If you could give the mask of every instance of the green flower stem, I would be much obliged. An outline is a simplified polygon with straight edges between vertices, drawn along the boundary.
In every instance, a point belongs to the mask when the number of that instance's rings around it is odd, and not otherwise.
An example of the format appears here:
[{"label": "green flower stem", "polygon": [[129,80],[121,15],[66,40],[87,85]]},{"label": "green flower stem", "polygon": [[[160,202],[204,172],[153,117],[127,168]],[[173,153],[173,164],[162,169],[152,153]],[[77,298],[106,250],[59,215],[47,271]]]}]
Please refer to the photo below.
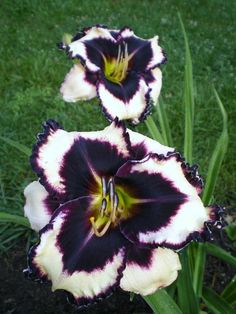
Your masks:
[{"label": "green flower stem", "polygon": [[177,305],[174,301],[164,289],[161,289],[151,295],[145,296],[143,297],[144,299],[152,309],[155,314],[183,314]]},{"label": "green flower stem", "polygon": [[164,141],[162,136],[159,130],[151,116],[149,116],[145,122],[145,123],[152,138],[157,141],[161,143],[162,144],[164,144]]},{"label": "green flower stem", "polygon": [[28,219],[22,216],[11,214],[4,212],[0,212],[0,222],[15,223],[15,224],[24,226],[28,228],[30,228],[30,223],[29,225]]}]

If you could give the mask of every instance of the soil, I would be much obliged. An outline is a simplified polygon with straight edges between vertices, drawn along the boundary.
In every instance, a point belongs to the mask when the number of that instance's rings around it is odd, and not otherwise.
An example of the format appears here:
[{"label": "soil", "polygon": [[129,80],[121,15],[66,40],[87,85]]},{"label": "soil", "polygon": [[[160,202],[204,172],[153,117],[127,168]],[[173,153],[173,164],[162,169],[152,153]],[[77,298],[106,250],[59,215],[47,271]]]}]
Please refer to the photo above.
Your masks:
[{"label": "soil", "polygon": [[75,309],[68,301],[65,293],[62,291],[51,292],[50,284],[42,284],[26,279],[23,273],[23,269],[27,267],[25,246],[20,244],[8,253],[8,255],[0,257],[0,314],[26,314],[30,313],[39,314],[76,314],[101,314],[112,313],[123,314],[134,313],[139,314],[148,313],[152,313],[152,311],[141,297],[136,294],[131,302],[130,300],[130,294],[120,290],[118,290],[109,297],[99,303],[90,306],[80,310]]},{"label": "soil", "polygon": [[[109,313],[136,314],[153,313],[141,296],[135,295],[132,301],[130,299],[130,294],[123,292],[125,291],[118,290],[109,297],[97,304],[79,310],[74,308],[67,300],[65,293],[62,291],[51,292],[50,284],[42,284],[26,279],[23,273],[23,269],[27,266],[26,258],[25,243],[19,244],[6,255],[0,257],[0,314],[26,314],[30,313],[39,314],[70,314],[74,313],[81,314],[104,314]],[[219,294],[235,273],[235,269],[229,265],[209,255],[205,276],[205,282],[207,286],[212,288]],[[224,247],[223,242],[218,244]]]}]

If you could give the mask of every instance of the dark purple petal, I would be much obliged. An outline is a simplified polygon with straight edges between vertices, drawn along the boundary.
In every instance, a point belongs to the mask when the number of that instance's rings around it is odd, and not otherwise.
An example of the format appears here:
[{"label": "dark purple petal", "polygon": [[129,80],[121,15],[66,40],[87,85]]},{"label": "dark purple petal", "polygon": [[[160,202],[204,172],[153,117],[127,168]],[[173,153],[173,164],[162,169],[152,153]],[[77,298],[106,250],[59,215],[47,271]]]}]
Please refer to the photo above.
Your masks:
[{"label": "dark purple petal", "polygon": [[52,218],[50,224],[41,231],[40,243],[31,250],[29,257],[29,272],[33,275],[38,276],[43,279],[47,278],[52,281],[52,290],[62,289],[72,293],[79,307],[93,302],[100,298],[108,295],[119,283],[122,272],[125,266],[126,247],[130,244],[121,234],[118,228],[110,229],[103,237],[98,237],[94,235],[89,218],[91,215],[91,206],[92,198],[87,197],[71,201],[61,206]]},{"label": "dark purple petal", "polygon": [[44,127],[45,132],[39,135],[38,143],[35,145],[31,159],[32,168],[38,174],[40,181],[48,191],[52,195],[57,197],[62,202],[82,196],[87,196],[91,193],[98,193],[97,189],[101,182],[101,176],[109,177],[114,175],[120,166],[130,158],[131,154],[131,146],[128,135],[123,125],[116,119],[110,126],[101,131],[91,132],[67,132],[59,128],[56,124],[49,121]]},{"label": "dark purple petal", "polygon": [[132,58],[129,63],[130,63],[130,68],[138,72],[142,72],[146,70],[150,61],[151,61],[153,55],[152,53],[151,44],[149,41],[140,39],[141,38],[134,37],[130,37],[125,40],[128,46],[128,51],[129,55],[134,54]]},{"label": "dark purple petal", "polygon": [[104,76],[98,83],[97,90],[101,103],[103,112],[110,121],[117,117],[121,120],[130,120],[134,125],[143,120],[150,108],[152,104],[149,96],[150,90],[146,84],[143,78],[138,76],[133,72],[128,74],[126,78],[121,84],[117,84],[107,80]]},{"label": "dark purple petal", "polygon": [[102,71],[104,64],[104,57],[108,56],[110,57],[117,56],[118,47],[114,38],[110,33],[108,29],[101,27],[96,27],[96,26],[88,29],[85,35],[77,40],[70,43],[66,48],[68,53],[69,57],[74,58],[78,58],[81,62],[81,63],[87,67],[89,71],[95,72]]},{"label": "dark purple petal", "polygon": [[204,207],[198,195],[198,190],[192,182],[195,182],[194,178],[186,178],[190,173],[185,171],[187,167],[183,162],[178,154],[172,154],[167,157],[156,155],[147,156],[144,160],[138,162],[130,161],[120,168],[115,178],[115,184],[123,189],[133,200],[129,210],[132,213],[130,218],[120,222],[121,232],[131,241],[140,245],[151,247],[160,245],[178,250],[194,238],[197,234],[202,235],[205,231],[205,221],[212,221],[211,214],[212,210]]},{"label": "dark purple petal", "polygon": [[113,176],[119,168],[121,166],[127,161],[127,157],[122,155],[117,147],[111,143],[99,140],[85,139],[80,136],[80,139],[75,141],[71,148],[64,157],[63,164],[60,173],[60,175],[65,185],[65,194],[68,199],[89,195],[97,192],[98,186],[96,179],[96,175],[100,181],[102,177],[108,177]]},{"label": "dark purple petal", "polygon": [[85,46],[86,48],[87,56],[90,60],[93,63],[103,70],[104,66],[104,56],[106,60],[112,59],[112,58],[116,59],[118,54],[118,45],[114,43],[114,41],[106,39],[102,39],[97,38],[99,39],[88,40],[90,41],[84,41]]},{"label": "dark purple petal", "polygon": [[128,129],[127,130],[129,134],[130,140],[130,141],[132,145],[133,155],[133,159],[140,160],[151,153],[161,155],[167,156],[168,153],[172,153],[174,152],[174,148],[173,148],[163,145],[156,141],[152,139],[137,132],[132,131]]},{"label": "dark purple petal", "polygon": [[164,52],[158,44],[158,35],[149,40],[140,38],[134,35],[133,31],[128,28],[124,28],[120,33],[120,42],[123,42],[127,44],[128,50],[129,55],[133,55],[130,61],[130,68],[137,72],[144,72],[159,66],[166,61],[166,57]]}]

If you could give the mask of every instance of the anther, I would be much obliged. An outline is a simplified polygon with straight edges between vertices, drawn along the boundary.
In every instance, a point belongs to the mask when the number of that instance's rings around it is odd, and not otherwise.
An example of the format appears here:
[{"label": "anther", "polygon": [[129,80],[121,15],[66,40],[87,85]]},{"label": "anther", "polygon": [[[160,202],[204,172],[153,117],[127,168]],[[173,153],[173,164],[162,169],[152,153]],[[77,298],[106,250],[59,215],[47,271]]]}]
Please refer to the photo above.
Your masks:
[{"label": "anther", "polygon": [[102,184],[102,197],[105,198],[107,193],[107,190],[106,181],[105,177],[103,177],[101,178]]},{"label": "anther", "polygon": [[104,198],[103,198],[101,206],[100,213],[101,217],[105,216],[104,215],[104,211],[106,210],[107,204],[107,200]]},{"label": "anther", "polygon": [[114,185],[113,178],[111,178],[108,183],[108,189],[110,204],[110,213],[108,211],[108,207],[107,210],[106,209],[105,214],[109,215],[107,214],[110,214],[110,217],[112,216],[114,205],[114,196],[115,190]]},{"label": "anther", "polygon": [[123,66],[122,73],[121,77],[125,77],[125,75],[128,69],[128,60],[129,62],[128,57],[128,47],[126,43],[125,45],[125,50],[123,60],[122,60],[124,64]]},{"label": "anther", "polygon": [[118,197],[118,196],[116,192],[114,193],[113,202],[111,214],[111,221],[114,222],[115,222],[116,218],[116,216],[118,205],[118,200],[119,202]]},{"label": "anther", "polygon": [[119,201],[118,195],[115,191],[114,198],[114,206],[117,210],[118,207]]}]

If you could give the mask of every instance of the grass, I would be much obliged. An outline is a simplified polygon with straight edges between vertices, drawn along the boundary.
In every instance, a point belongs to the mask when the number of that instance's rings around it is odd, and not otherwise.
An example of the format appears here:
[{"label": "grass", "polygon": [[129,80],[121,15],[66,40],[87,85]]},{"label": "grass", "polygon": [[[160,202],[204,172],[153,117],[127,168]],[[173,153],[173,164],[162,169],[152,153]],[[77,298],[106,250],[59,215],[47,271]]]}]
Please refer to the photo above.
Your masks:
[{"label": "grass", "polygon": [[[184,41],[177,13],[180,12],[187,32],[193,64],[194,117],[193,162],[200,164],[200,173],[206,178],[211,155],[222,130],[222,119],[213,88],[213,84],[228,113],[229,125],[229,148],[220,173],[220,177],[216,184],[215,201],[226,204],[230,201],[230,195],[234,195],[236,189],[235,171],[236,161],[234,157],[236,152],[235,141],[236,127],[235,123],[236,113],[235,104],[236,94],[235,59],[233,53],[236,49],[234,12],[236,8],[236,3],[232,0],[223,3],[217,0],[205,2],[199,1],[138,1],[130,0],[108,1],[102,0],[60,1],[9,1],[3,0],[0,4],[0,28],[2,32],[0,50],[0,91],[1,95],[0,102],[0,141],[1,145],[0,156],[1,163],[0,174],[0,210],[7,212],[5,219],[13,224],[0,223],[0,251],[10,247],[15,240],[22,237],[27,238],[29,247],[33,233],[27,228],[26,221],[22,218],[24,201],[22,193],[25,186],[36,177],[31,171],[28,160],[28,150],[35,141],[35,136],[41,129],[42,122],[49,118],[54,118],[64,125],[67,130],[94,130],[103,128],[108,123],[101,113],[96,100],[90,103],[76,104],[65,104],[59,96],[59,86],[68,70],[72,65],[70,60],[56,48],[56,43],[60,41],[64,32],[73,34],[82,27],[98,23],[106,24],[117,29],[127,24],[134,29],[137,35],[147,38],[159,34],[161,45],[168,54],[168,63],[163,68],[163,78],[162,101],[165,105],[168,115],[173,137],[173,141],[177,149],[188,154],[188,142],[183,143],[187,135],[183,126],[184,116],[183,88],[184,74]],[[216,298],[210,290],[205,290],[206,304],[211,305]],[[17,214],[20,222],[15,226],[12,214]],[[144,125],[136,127],[139,131],[148,132]],[[227,255],[223,252],[223,260],[230,261],[231,255]],[[214,246],[209,245],[208,249],[214,256]],[[153,115],[156,121],[158,112]],[[168,135],[164,133],[163,138],[167,139]],[[17,149],[17,143],[23,144]],[[189,281],[183,277],[184,282]]]},{"label": "grass", "polygon": [[[206,177],[210,157],[222,128],[220,112],[212,88],[213,83],[228,113],[229,123],[229,149],[221,169],[220,178],[217,183],[215,195],[216,202],[227,203],[230,195],[236,192],[236,161],[235,157],[236,111],[235,107],[236,91],[235,62],[234,52],[236,47],[234,14],[236,7],[235,1],[229,0],[224,3],[218,0],[204,2],[200,1],[140,1],[130,0],[108,1],[102,0],[58,1],[12,1],[2,0],[0,4],[0,29],[2,29],[0,51],[0,94],[0,135],[22,144],[30,148],[35,141],[35,136],[41,129],[41,123],[48,118],[54,118],[64,125],[67,130],[93,130],[103,128],[107,123],[95,101],[89,104],[64,104],[59,95],[59,87],[72,62],[56,48],[56,43],[60,41],[64,32],[73,34],[81,28],[98,23],[106,24],[117,29],[127,24],[134,29],[137,35],[147,38],[159,34],[161,45],[168,54],[168,63],[163,66],[163,79],[162,100],[166,107],[175,145],[178,150],[184,151],[183,142],[184,134],[183,121],[184,117],[183,94],[184,64],[184,42],[178,18],[177,11],[181,13],[188,36],[193,63],[195,107],[193,162],[200,164],[200,172]],[[21,215],[24,202],[22,192],[25,186],[31,181],[36,178],[30,168],[27,156],[0,139],[1,143],[0,158],[0,209],[10,213]],[[140,126],[136,129],[147,132],[145,126]],[[25,237],[25,233],[19,228],[18,234]],[[3,228],[0,224],[0,233]]]}]

